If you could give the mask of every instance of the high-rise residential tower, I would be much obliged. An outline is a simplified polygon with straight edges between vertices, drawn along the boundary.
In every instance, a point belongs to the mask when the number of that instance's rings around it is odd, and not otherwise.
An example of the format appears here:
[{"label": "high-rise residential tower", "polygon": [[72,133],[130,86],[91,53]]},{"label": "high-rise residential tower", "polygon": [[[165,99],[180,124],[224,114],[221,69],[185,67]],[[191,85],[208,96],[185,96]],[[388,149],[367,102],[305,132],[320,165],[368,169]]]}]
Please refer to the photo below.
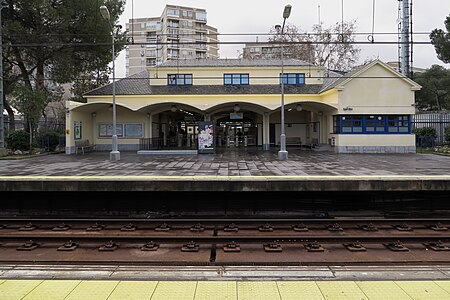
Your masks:
[{"label": "high-rise residential tower", "polygon": [[180,59],[207,58],[216,59],[219,57],[218,44],[218,32],[216,28],[207,25],[207,14],[205,9],[170,5],[166,5],[160,17],[154,17],[130,19],[126,25],[130,36],[133,42],[126,47],[126,75],[128,76],[144,70],[148,67],[152,66],[156,66],[168,60]]}]

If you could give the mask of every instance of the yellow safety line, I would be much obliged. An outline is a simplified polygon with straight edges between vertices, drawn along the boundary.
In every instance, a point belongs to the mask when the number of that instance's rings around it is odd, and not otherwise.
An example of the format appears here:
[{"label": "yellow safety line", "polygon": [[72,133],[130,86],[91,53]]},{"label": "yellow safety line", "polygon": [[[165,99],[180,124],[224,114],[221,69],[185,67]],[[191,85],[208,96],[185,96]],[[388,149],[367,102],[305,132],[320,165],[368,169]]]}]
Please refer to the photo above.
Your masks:
[{"label": "yellow safety line", "polygon": [[291,179],[304,180],[329,179],[336,180],[343,179],[341,180],[368,179],[378,179],[382,180],[391,179],[396,179],[400,180],[405,179],[430,180],[450,180],[450,175],[323,175],[284,175],[270,176],[264,175],[244,176],[232,175],[228,176],[224,175],[217,175],[181,176],[176,176],[140,175],[110,175],[100,176],[96,175],[80,176],[76,175],[72,176],[33,175],[14,175],[10,176],[0,176],[0,180],[8,180],[15,179],[20,180],[29,179],[47,179],[45,180],[57,179],[96,180],[112,179],[117,180],[134,180],[151,179],[155,180],[170,179]]}]

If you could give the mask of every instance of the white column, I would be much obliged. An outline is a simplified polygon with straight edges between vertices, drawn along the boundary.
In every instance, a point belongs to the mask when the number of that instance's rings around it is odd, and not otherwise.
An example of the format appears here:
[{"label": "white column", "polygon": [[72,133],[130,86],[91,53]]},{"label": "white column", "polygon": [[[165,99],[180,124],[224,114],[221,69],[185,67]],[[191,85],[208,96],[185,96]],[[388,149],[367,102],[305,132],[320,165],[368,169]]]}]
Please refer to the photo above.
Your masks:
[{"label": "white column", "polygon": [[263,150],[270,150],[270,139],[269,122],[270,118],[268,113],[264,113],[263,116]]}]

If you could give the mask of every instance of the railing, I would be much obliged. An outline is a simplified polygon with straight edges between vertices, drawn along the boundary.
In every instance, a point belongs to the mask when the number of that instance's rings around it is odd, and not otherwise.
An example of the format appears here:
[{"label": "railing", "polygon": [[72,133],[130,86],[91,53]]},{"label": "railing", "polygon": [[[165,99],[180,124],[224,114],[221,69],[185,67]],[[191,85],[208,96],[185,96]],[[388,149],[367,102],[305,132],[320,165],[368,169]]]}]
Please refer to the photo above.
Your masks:
[{"label": "railing", "polygon": [[159,138],[160,137],[152,138],[139,138],[139,150],[150,150],[173,149],[197,149],[197,136],[185,137],[181,136],[177,137]]},{"label": "railing", "polygon": [[416,148],[418,148],[418,152],[422,152],[425,149],[433,149],[436,145],[436,138],[432,136],[416,136]]},{"label": "railing", "polygon": [[[139,150],[150,150],[173,149],[197,149],[198,143],[197,136],[185,137],[178,136],[180,137],[158,138],[160,137],[152,138],[139,138]],[[257,141],[256,136],[252,135],[236,136],[231,136],[217,135],[215,138],[217,147],[249,147],[257,145]]]},{"label": "railing", "polygon": [[242,147],[255,146],[257,145],[256,136],[252,135],[234,136],[230,136],[218,135],[216,138],[216,145],[219,147]]},{"label": "railing", "polygon": [[435,142],[436,142],[436,145],[441,145],[445,144],[445,128],[450,127],[450,114],[446,113],[428,113],[426,114],[419,114],[413,115],[411,121],[412,125],[412,129],[418,128],[429,127],[435,128],[437,135]]}]

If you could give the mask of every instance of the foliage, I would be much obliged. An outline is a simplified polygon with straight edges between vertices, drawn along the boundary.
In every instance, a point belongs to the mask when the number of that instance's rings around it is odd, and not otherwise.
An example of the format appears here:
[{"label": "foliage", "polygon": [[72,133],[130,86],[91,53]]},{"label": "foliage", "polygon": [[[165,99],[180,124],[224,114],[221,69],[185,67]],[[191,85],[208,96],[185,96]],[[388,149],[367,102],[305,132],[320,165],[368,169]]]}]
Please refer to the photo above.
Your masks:
[{"label": "foliage", "polygon": [[[341,71],[347,71],[356,65],[361,50],[354,45],[355,40],[356,20],[341,23],[337,23],[329,27],[325,28],[322,23],[314,25],[311,33],[304,32],[293,24],[286,24],[283,35],[273,27],[270,31],[271,36],[268,41],[271,43],[286,43],[285,49],[286,57],[300,59],[318,66],[325,66],[329,69]],[[272,57],[275,57],[272,53]]]},{"label": "foliage", "polygon": [[449,143],[450,143],[450,126],[449,126],[445,128],[444,135],[445,140]]},{"label": "foliage", "polygon": [[101,70],[100,69],[82,74],[79,77],[74,83],[70,91],[75,95],[71,100],[79,102],[85,102],[85,99],[81,96],[85,93],[98,87],[105,85],[109,83],[109,78],[110,68],[106,66],[105,69]]},{"label": "foliage", "polygon": [[434,45],[438,58],[445,63],[450,63],[450,16],[448,16],[445,21],[446,33],[444,30],[440,29],[435,29],[431,32],[430,37],[431,43]]},{"label": "foliage", "polygon": [[450,70],[438,65],[434,65],[424,73],[415,73],[415,81],[422,86],[422,89],[416,93],[416,102],[419,108],[420,109],[435,110],[450,109]]},{"label": "foliage", "polygon": [[14,151],[16,150],[27,151],[30,149],[29,138],[30,140],[30,134],[27,132],[23,130],[17,130],[19,131],[14,131],[9,134],[6,139],[6,144],[8,148]]},{"label": "foliage", "polygon": [[65,136],[55,131],[48,131],[46,132],[40,133],[39,137],[38,138],[38,142],[42,149],[43,148],[47,148],[48,150],[49,151],[54,152],[62,139]]},{"label": "foliage", "polygon": [[[53,91],[55,83],[65,83],[72,82],[84,74],[97,70],[108,71],[108,64],[112,61],[111,32],[112,24],[115,31],[115,56],[124,48],[125,36],[116,25],[124,10],[125,0],[64,0],[3,0],[5,7],[2,11],[3,22],[2,26],[4,45],[4,65],[5,71],[15,69],[14,75],[7,76],[4,89],[6,93],[12,93],[14,84],[19,83],[26,86],[30,89],[49,92],[48,96],[53,95],[48,91]],[[111,21],[102,19],[99,9],[100,5],[106,5],[110,11]],[[10,105],[5,101],[7,109]]]},{"label": "foliage", "polygon": [[35,129],[42,115],[43,111],[46,106],[48,102],[48,98],[42,91],[38,90],[33,90],[25,86],[18,86],[13,92],[14,97],[11,101],[14,106],[19,112],[23,114],[28,123],[30,130],[30,147],[31,149],[32,140],[33,134],[32,136],[33,129]]},{"label": "foliage", "polygon": [[424,127],[420,128],[416,128],[412,131],[418,136],[424,136],[436,138],[437,137],[437,133],[435,128],[431,127]]}]

